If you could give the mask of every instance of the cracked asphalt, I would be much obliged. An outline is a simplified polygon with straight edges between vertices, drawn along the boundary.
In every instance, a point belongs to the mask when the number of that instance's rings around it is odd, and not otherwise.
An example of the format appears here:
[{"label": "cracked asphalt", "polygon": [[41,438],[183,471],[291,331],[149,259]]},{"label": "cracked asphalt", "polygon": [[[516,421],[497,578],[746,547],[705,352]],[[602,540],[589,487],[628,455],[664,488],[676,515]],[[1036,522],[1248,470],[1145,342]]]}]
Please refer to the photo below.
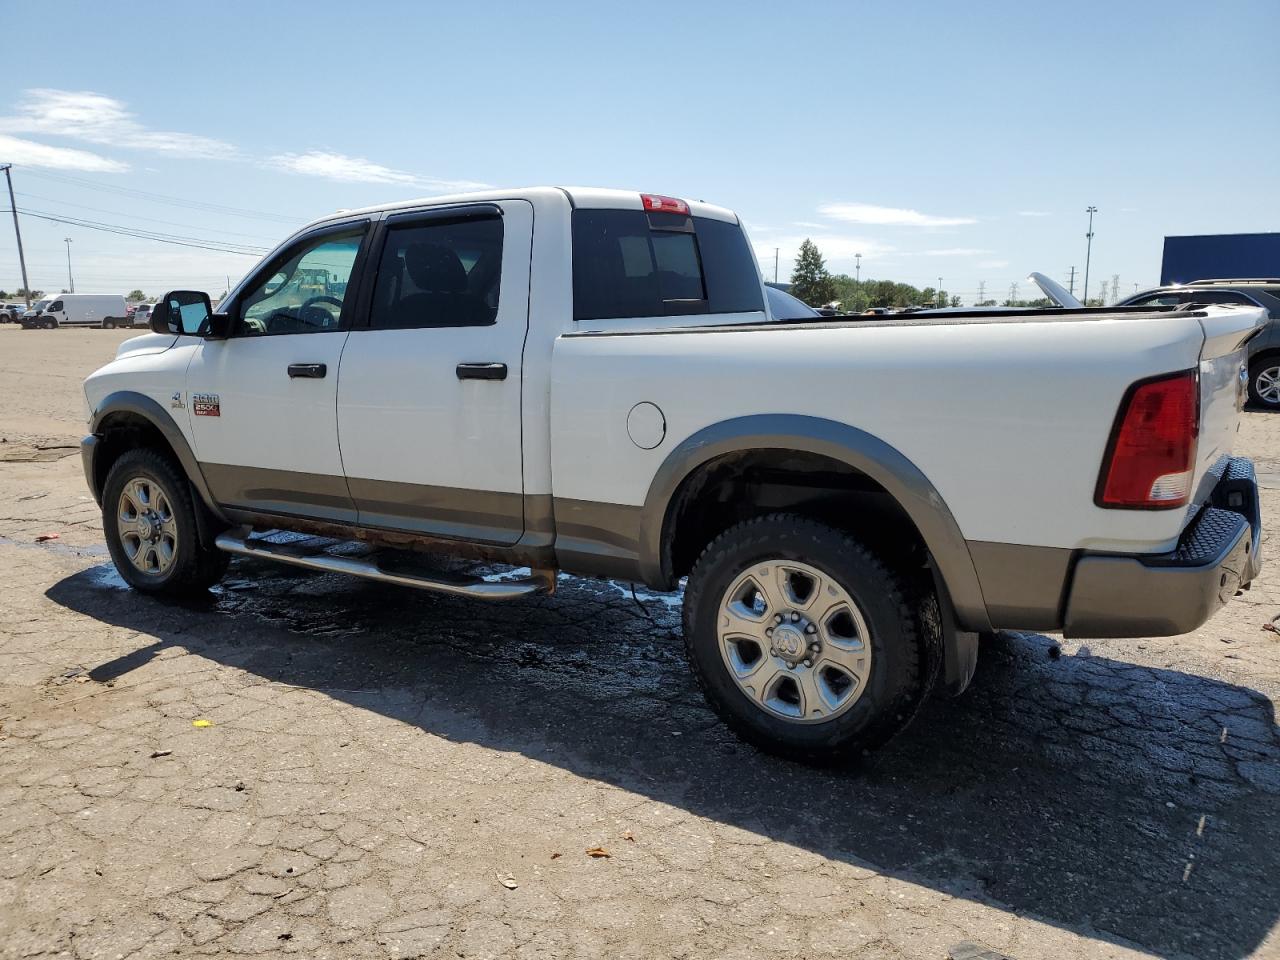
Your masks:
[{"label": "cracked asphalt", "polygon": [[[200,603],[172,604],[132,594],[112,571],[73,447],[82,431],[79,383],[127,334],[102,331],[21,331],[0,326],[0,787],[0,957],[752,957],[942,958],[966,940],[1021,960],[1091,957],[1280,957],[1280,745],[1274,707],[1280,692],[1280,636],[1262,628],[1280,613],[1280,562],[1271,557],[1260,581],[1196,634],[1180,638],[1076,643],[1034,634],[1002,634],[984,648],[973,687],[960,699],[932,701],[906,735],[856,770],[818,771],[763,756],[734,741],[703,704],[681,655],[678,596],[631,593],[628,586],[561,577],[557,596],[492,606],[238,559],[221,587]],[[1280,527],[1280,417],[1247,413],[1237,450],[1258,460],[1268,529]]]}]

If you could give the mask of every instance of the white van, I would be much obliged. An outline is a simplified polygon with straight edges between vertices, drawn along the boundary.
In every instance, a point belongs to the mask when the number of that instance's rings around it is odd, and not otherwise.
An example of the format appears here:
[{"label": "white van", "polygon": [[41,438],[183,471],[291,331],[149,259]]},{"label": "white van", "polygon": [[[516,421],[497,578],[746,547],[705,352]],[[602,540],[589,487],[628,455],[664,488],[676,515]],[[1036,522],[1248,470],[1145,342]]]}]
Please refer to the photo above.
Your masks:
[{"label": "white van", "polygon": [[89,326],[107,328],[129,325],[124,296],[119,295],[64,294],[53,300],[37,319],[36,325],[50,329],[61,326]]}]

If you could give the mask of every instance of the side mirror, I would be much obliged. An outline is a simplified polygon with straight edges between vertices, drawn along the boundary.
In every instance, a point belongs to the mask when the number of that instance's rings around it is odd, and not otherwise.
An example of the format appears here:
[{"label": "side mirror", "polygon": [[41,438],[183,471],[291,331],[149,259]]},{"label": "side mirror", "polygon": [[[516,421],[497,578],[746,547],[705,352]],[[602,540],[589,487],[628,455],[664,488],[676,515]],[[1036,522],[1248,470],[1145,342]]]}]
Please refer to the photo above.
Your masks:
[{"label": "side mirror", "polygon": [[158,302],[152,312],[149,326],[153,331],[173,335],[201,336],[213,312],[209,296],[203,292],[178,290],[167,293]]}]

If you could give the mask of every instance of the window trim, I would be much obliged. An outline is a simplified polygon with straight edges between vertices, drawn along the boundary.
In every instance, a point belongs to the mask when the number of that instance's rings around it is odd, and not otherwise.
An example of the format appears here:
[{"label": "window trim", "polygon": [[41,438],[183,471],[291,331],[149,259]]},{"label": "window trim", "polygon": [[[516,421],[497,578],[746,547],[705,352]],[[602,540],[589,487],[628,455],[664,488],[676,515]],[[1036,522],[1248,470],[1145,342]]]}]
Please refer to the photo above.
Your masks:
[{"label": "window trim", "polygon": [[[372,232],[369,228],[373,222],[369,217],[322,226],[293,238],[240,285],[228,311],[233,319],[228,339],[254,340],[269,337],[307,335],[343,332],[352,329],[358,298],[363,289],[363,280]],[[356,296],[345,296],[337,327],[318,328],[277,333],[249,334],[236,332],[243,318],[243,301],[259,284],[279,270],[281,266],[293,257],[300,247],[314,244],[316,240],[357,231],[363,231],[348,281],[348,288]]]},{"label": "window trim", "polygon": [[[373,301],[376,291],[377,276],[391,229],[412,225],[436,225],[474,220],[493,219],[504,220],[504,210],[498,203],[483,202],[452,206],[429,207],[391,213],[376,223],[369,245],[368,262],[369,269],[364,272],[358,292],[359,310],[353,320],[351,330],[380,330],[393,328],[373,328],[371,323]],[[393,329],[408,330],[464,329],[460,327],[416,326]],[[505,255],[507,236],[503,223],[503,250]],[[493,324],[467,326],[495,326],[496,316]]]}]

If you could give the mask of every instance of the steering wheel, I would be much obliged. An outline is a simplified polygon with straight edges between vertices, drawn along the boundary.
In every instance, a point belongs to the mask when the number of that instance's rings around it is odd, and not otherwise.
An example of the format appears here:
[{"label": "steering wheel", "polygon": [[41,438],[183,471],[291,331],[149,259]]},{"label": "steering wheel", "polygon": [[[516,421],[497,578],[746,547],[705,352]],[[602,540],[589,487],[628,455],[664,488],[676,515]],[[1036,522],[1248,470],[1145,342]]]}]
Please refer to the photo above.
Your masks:
[{"label": "steering wheel", "polygon": [[331,322],[336,324],[340,318],[341,310],[343,303],[340,299],[326,295],[319,295],[307,299],[299,308],[298,313],[299,319],[305,322],[312,323],[307,313],[312,310],[319,310],[318,304],[323,303],[331,304],[337,308],[336,312],[323,311],[324,321],[320,325],[327,325]]}]

